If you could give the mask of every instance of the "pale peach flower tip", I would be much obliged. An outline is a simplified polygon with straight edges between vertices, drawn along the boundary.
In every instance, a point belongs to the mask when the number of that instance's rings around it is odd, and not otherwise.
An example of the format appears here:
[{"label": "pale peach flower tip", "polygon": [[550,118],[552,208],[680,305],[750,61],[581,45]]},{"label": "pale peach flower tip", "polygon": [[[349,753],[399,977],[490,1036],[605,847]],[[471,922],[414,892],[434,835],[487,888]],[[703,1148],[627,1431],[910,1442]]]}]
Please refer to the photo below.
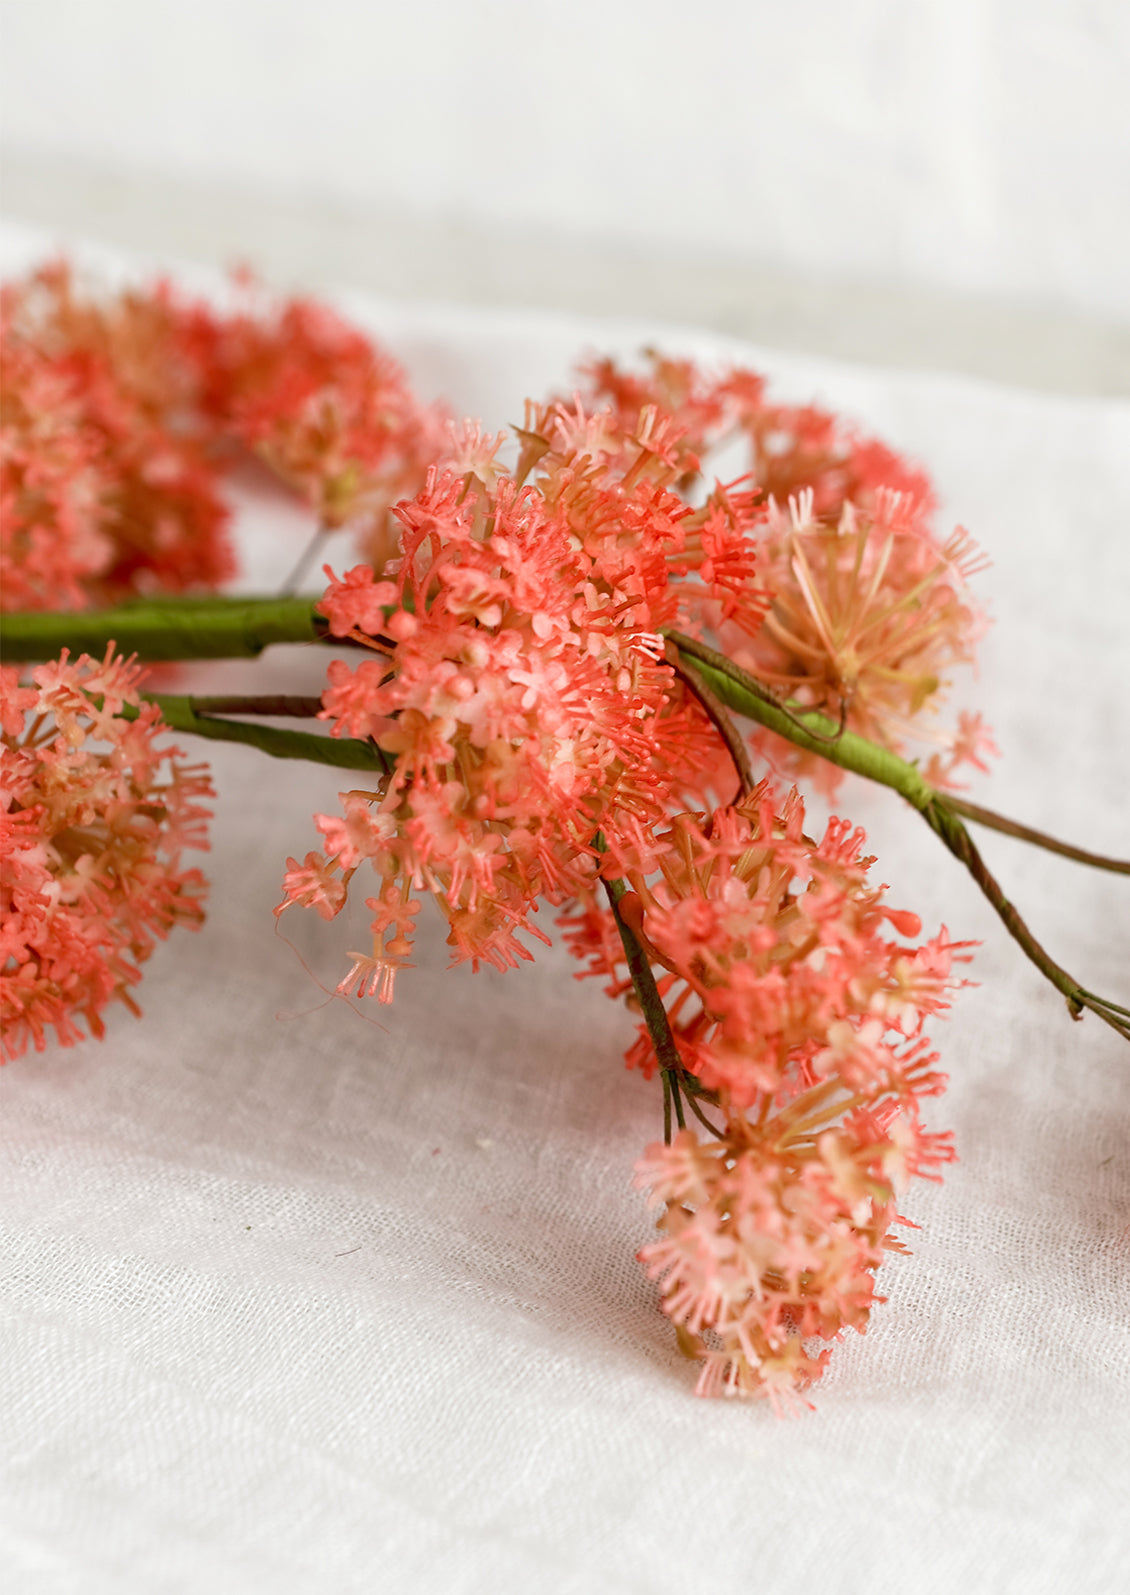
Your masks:
[{"label": "pale peach flower tip", "polygon": [[310,851],[301,865],[295,858],[288,858],[284,880],[285,900],[274,911],[277,918],[288,907],[296,905],[314,908],[324,920],[332,919],[340,910],[346,900],[346,887],[342,880],[333,874],[334,865],[319,854]]},{"label": "pale peach flower tip", "polygon": [[[985,757],[996,750],[980,717],[962,713],[955,727],[943,724],[940,713],[956,667],[972,664],[986,621],[970,592],[969,581],[983,566],[973,543],[960,529],[945,545],[933,535],[918,498],[880,489],[865,513],[847,503],[834,523],[817,517],[810,489],[783,508],[773,504],[761,550],[774,599],[762,628],[753,639],[733,638],[733,658],[797,706],[819,710],[867,739],[901,754],[923,745],[928,752],[925,774],[934,784],[952,785],[953,772],[964,763],[986,771]],[[806,774],[833,791],[841,778],[833,765],[763,732],[756,740],[779,769]]]},{"label": "pale peach flower tip", "polygon": [[[636,1166],[636,1184],[650,1190],[652,1204],[660,1208],[659,1238],[640,1249],[639,1260],[660,1291],[662,1309],[676,1326],[683,1351],[701,1362],[696,1394],[767,1398],[780,1414],[808,1404],[802,1396],[823,1374],[834,1342],[848,1329],[866,1332],[873,1308],[885,1299],[875,1291],[875,1274],[888,1250],[906,1250],[891,1229],[900,1222],[895,1199],[911,1142],[927,1139],[906,1115],[855,1109],[837,1127],[820,1129],[827,1105],[816,1088],[797,1100],[791,1112],[728,1120],[722,1140],[701,1142],[693,1130],[680,1130],[671,1145],[653,1144]],[[933,1137],[932,1158],[953,1156],[947,1141]],[[805,1123],[805,1108],[818,1119],[816,1129]]]},{"label": "pale peach flower tip", "polygon": [[114,654],[111,646],[103,660],[63,658],[33,671],[30,683],[21,685],[16,669],[4,668],[0,680],[3,737],[0,743],[1,825],[4,861],[0,887],[0,1011],[3,1017],[3,1057],[16,1058],[31,1044],[42,1051],[51,1029],[63,1046],[82,1039],[81,1020],[93,1036],[103,1035],[103,1010],[115,998],[137,1012],[131,989],[140,978],[140,966],[175,924],[197,929],[203,920],[204,878],[198,870],[181,868],[181,855],[186,848],[207,849],[205,800],[213,796],[206,766],[179,763],[179,750],[157,746],[165,728],[155,707],[142,702],[137,691],[138,667]]}]

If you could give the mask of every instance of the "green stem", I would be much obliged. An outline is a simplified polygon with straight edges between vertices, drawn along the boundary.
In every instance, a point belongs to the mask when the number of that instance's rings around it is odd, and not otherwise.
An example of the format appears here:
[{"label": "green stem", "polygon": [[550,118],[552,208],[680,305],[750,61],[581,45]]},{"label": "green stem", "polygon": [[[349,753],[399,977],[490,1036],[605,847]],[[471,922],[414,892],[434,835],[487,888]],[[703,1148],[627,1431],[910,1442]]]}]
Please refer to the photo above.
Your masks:
[{"label": "green stem", "polygon": [[310,538],[280,590],[280,594],[285,596],[295,593],[318,553],[323,549],[328,538],[331,534],[331,529],[321,523]]},{"label": "green stem", "polygon": [[[668,632],[672,666],[694,687],[725,736],[722,706],[747,716],[806,751],[895,791],[919,812],[952,853],[962,861],[1014,939],[1065,998],[1075,1018],[1087,1008],[1130,1040],[1125,1011],[1083,988],[1046,953],[986,867],[959,814],[1088,863],[1125,872],[1129,866],[1075,849],[933,789],[914,765],[836,724],[823,714],[780,703],[760,682],[712,648],[675,630]],[[63,650],[100,656],[109,644],[147,661],[255,656],[271,644],[319,642],[327,635],[310,598],[208,598],[149,599],[109,609],[70,613],[44,612],[8,614],[0,630],[0,659],[18,661],[51,659]],[[389,761],[371,742],[326,737],[212,717],[217,708],[264,714],[309,713],[308,708],[266,708],[249,700],[154,696],[172,728],[216,740],[243,742],[277,757],[305,759],[337,767],[389,772]],[[648,962],[612,899],[636,988],[658,1050],[665,1033],[674,1061],[660,1060],[679,1123],[683,1123],[678,1056]]]},{"label": "green stem", "polygon": [[1091,1011],[1126,1039],[1130,1041],[1130,1026],[1118,1007],[1084,988],[1066,971],[1054,961],[1035,937],[988,868],[961,820],[950,808],[944,796],[940,796],[924,813],[927,822],[951,853],[963,863],[1013,938],[1050,983],[1063,995],[1073,1018],[1080,1019],[1084,1009]]},{"label": "green stem", "polygon": [[816,711],[807,711],[778,703],[758,681],[712,648],[678,632],[668,631],[663,634],[680,652],[689,656],[717,699],[727,707],[754,720],[805,750],[846,770],[894,789],[913,807],[923,812],[939,795],[911,763],[847,730],[841,730],[837,722]]},{"label": "green stem", "polygon": [[[191,696],[147,695],[145,700],[156,704],[170,729],[214,740],[236,742],[253,746],[276,758],[299,759],[342,768],[391,773],[391,764],[381,750],[372,743],[355,739],[339,738],[239,721],[216,718],[200,713],[201,707],[209,702]],[[121,712],[127,718],[136,718],[138,712],[126,706]]]},{"label": "green stem", "polygon": [[55,659],[65,647],[74,655],[85,653],[100,657],[112,641],[121,653],[149,661],[239,657],[254,657],[271,644],[317,642],[325,636],[324,625],[315,614],[311,597],[227,598],[213,596],[199,599],[148,599],[112,608],[71,613],[29,612],[7,614],[0,628],[0,656],[6,661]]},{"label": "green stem", "polygon": [[1047,834],[950,794],[946,794],[947,805],[955,813],[978,824],[1024,841],[1042,849],[1095,868],[1117,873],[1130,874],[1130,862],[1096,854],[1061,841]]}]

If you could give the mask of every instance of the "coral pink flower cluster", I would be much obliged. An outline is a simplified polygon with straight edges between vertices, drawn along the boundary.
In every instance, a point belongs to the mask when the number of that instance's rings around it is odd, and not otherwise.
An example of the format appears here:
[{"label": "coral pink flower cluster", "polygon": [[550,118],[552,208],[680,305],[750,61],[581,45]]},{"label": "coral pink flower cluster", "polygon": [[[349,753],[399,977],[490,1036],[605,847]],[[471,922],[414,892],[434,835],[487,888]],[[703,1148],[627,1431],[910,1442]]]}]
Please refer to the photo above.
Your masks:
[{"label": "coral pink flower cluster", "polygon": [[371,558],[388,554],[388,505],[418,490],[445,437],[445,413],[417,403],[399,366],[332,311],[301,299],[276,306],[246,285],[245,302],[228,314],[178,297],[166,284],[98,299],[81,294],[68,267],[60,262],[4,289],[0,308],[0,347],[6,372],[0,411],[0,584],[6,611],[106,604],[136,594],[214,589],[236,573],[220,477],[246,451],[252,452],[310,504],[324,529],[354,526]]},{"label": "coral pink flower cluster", "polygon": [[[707,1092],[726,1117],[718,1138],[703,1146],[689,1130],[647,1151],[637,1174],[662,1209],[662,1237],[640,1253],[689,1354],[702,1359],[699,1392],[770,1396],[802,1391],[820,1374],[828,1354],[805,1343],[867,1326],[881,1252],[894,1247],[895,1197],[912,1175],[928,1175],[953,1156],[948,1137],[924,1129],[919,1104],[945,1085],[921,1033],[925,1018],[946,1008],[968,950],[941,933],[913,949],[888,935],[918,936],[917,916],[890,909],[868,880],[863,833],[833,819],[819,844],[804,834],[804,806],[794,790],[781,805],[766,781],[736,808],[678,816],[658,840],[659,877],[651,884],[637,875],[619,909],[660,974],[658,986],[690,1093]],[[623,950],[591,911],[570,925],[575,952],[590,959],[590,972],[608,975],[613,996],[627,990]],[[650,1073],[657,1063],[652,1037],[644,1027],[628,1059]]]},{"label": "coral pink flower cluster", "polygon": [[[750,673],[802,707],[817,710],[898,754],[922,747],[927,779],[945,786],[963,763],[984,770],[986,756],[996,751],[981,717],[963,711],[951,727],[938,720],[954,667],[970,663],[986,622],[967,586],[985,562],[963,529],[942,542],[933,529],[935,502],[929,479],[880,442],[854,433],[823,409],[769,403],[761,377],[740,368],[713,379],[689,363],[653,358],[644,374],[632,373],[607,360],[589,367],[590,390],[613,405],[612,429],[619,434],[634,427],[644,409],[675,417],[685,433],[684,486],[694,482],[698,461],[727,444],[742,446],[741,462],[769,508],[758,544],[760,579],[773,596],[769,614],[755,639],[721,626],[719,646]],[[758,733],[755,744],[783,774],[806,776],[834,792],[841,778],[834,767],[768,733]]]},{"label": "coral pink flower cluster", "polygon": [[284,906],[305,902],[330,915],[344,902],[343,887],[365,860],[377,871],[372,950],[357,954],[344,988],[356,984],[387,997],[410,944],[414,890],[432,891],[447,918],[455,957],[507,967],[529,954],[520,939],[540,898],[558,905],[591,888],[596,866],[595,834],[602,829],[611,869],[653,866],[652,823],[691,796],[702,797],[728,758],[701,708],[663,665],[659,627],[698,624],[707,613],[755,631],[766,602],[752,581],[752,535],[759,516],[750,497],[718,488],[696,512],[671,491],[670,429],[645,425],[625,447],[603,448],[600,419],[576,409],[543,413],[524,435],[535,475],[527,485],[494,469],[497,439],[463,439],[463,474],[434,470],[424,493],[399,509],[403,550],[395,579],[377,580],[365,565],[332,582],[321,607],[334,635],[365,643],[373,655],[354,668],[335,661],[323,701],[335,733],[372,738],[389,760],[389,776],[376,791],[344,794],[344,817],[319,816],[325,853],[290,862]]},{"label": "coral pink flower cluster", "polygon": [[43,609],[112,602],[132,593],[214,587],[235,573],[234,558],[227,535],[228,517],[200,427],[193,424],[191,374],[178,354],[178,315],[166,289],[96,303],[78,296],[69,269],[60,263],[4,289],[0,304],[0,348],[6,373],[0,408],[0,581],[5,609]]},{"label": "coral pink flower cluster", "polygon": [[863,512],[871,509],[877,491],[897,492],[917,502],[927,517],[935,510],[934,493],[928,476],[878,440],[856,433],[832,413],[812,405],[790,405],[770,400],[763,376],[741,366],[714,376],[689,361],[672,359],[651,351],[642,370],[631,370],[610,359],[593,360],[584,370],[586,400],[609,406],[609,429],[618,434],[634,431],[640,413],[649,406],[661,415],[677,416],[683,428],[688,472],[730,439],[742,439],[746,465],[760,493],[782,505],[805,491],[812,491],[814,514],[821,520],[836,522],[847,501]]},{"label": "coral pink flower cluster", "polygon": [[[913,498],[879,489],[865,514],[847,502],[835,523],[816,518],[810,489],[783,509],[773,503],[762,548],[775,600],[756,639],[736,638],[731,657],[758,679],[801,707],[818,709],[872,741],[901,754],[924,743],[924,777],[936,786],[950,785],[961,764],[987,771],[986,757],[997,750],[980,715],[962,711],[950,728],[935,723],[943,688],[955,666],[971,663],[984,623],[969,596],[967,583],[984,564],[970,538],[960,528],[940,547]],[[774,764],[834,788],[833,766],[767,735],[757,740]]]},{"label": "coral pink flower cluster", "polygon": [[305,298],[274,304],[245,277],[239,281],[242,304],[224,317],[198,305],[185,318],[185,341],[201,381],[201,407],[222,436],[239,441],[307,501],[324,531],[351,525],[359,535],[362,552],[377,567],[395,551],[389,511],[393,503],[420,490],[427,465],[441,454],[447,439],[447,417],[441,406],[422,406],[413,396],[402,367],[363,333],[326,306]]},{"label": "coral pink flower cluster", "polygon": [[642,1248],[639,1259],[661,1290],[663,1310],[674,1323],[685,1354],[701,1363],[696,1394],[768,1398],[778,1411],[790,1410],[825,1370],[833,1342],[848,1328],[865,1332],[873,1306],[885,1300],[875,1291],[875,1274],[886,1252],[904,1249],[890,1230],[897,1221],[894,1180],[884,1172],[884,1161],[897,1162],[897,1128],[860,1112],[844,1126],[813,1131],[804,1123],[802,1098],[795,1118],[784,1111],[755,1126],[745,1119],[732,1121],[722,1139],[703,1142],[691,1129],[680,1130],[671,1144],[653,1143],[637,1165],[636,1184],[651,1190],[651,1202],[660,1209],[660,1237]]},{"label": "coral pink flower cluster", "polygon": [[[622,915],[664,973],[659,982],[682,1063],[707,1087],[741,1110],[837,1073],[851,1089],[902,1078],[910,1066],[902,1050],[881,1037],[916,1038],[926,1017],[948,1008],[952,963],[965,960],[962,948],[950,942],[945,931],[913,950],[887,938],[889,928],[912,938],[922,931],[918,916],[885,906],[882,888],[868,884],[863,832],[833,818],[819,844],[804,834],[804,804],[795,788],[782,801],[767,780],[736,807],[715,810],[709,821],[685,812],[654,837],[658,875],[650,885],[639,870],[628,874],[633,891],[620,902]],[[573,926],[574,951],[591,959],[589,973],[614,976],[625,960],[615,941],[600,935],[590,948],[586,925]],[[650,1074],[656,1060],[645,1030],[627,1061]]]},{"label": "coral pink flower cluster", "polygon": [[98,1037],[103,1033],[102,1011],[115,998],[137,1011],[130,989],[140,979],[140,965],[175,924],[196,928],[203,920],[204,880],[199,870],[181,868],[185,849],[207,847],[205,798],[213,796],[205,767],[178,763],[178,749],[158,746],[164,728],[157,707],[139,701],[137,667],[108,651],[104,660],[66,658],[34,670],[31,685],[20,685],[16,669],[0,667],[0,833],[3,861],[0,883],[0,1008],[3,1057],[21,1056],[29,1042],[41,1050],[51,1029],[63,1045],[81,1039],[78,1018]]}]

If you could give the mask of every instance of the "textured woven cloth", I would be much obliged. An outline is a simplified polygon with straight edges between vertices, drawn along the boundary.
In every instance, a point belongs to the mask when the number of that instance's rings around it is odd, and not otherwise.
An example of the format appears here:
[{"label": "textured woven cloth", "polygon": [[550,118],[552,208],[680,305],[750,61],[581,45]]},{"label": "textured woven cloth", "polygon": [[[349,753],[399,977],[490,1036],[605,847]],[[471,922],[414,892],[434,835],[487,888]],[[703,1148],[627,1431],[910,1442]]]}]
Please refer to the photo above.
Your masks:
[{"label": "textured woven cloth", "polygon": [[[30,1056],[0,1072],[0,1303],[0,1577],[6,1590],[69,1595],[169,1592],[684,1592],[1099,1592],[1124,1590],[1130,1546],[1130,1052],[1092,1017],[1078,1025],[1009,940],[956,864],[893,795],[847,784],[839,807],[866,827],[892,902],[985,943],[950,1021],[933,1026],[952,1083],[933,1120],[955,1130],[961,1160],[941,1187],[921,1185],[906,1198],[914,1256],[886,1264],[871,1330],[838,1346],[811,1415],[781,1422],[763,1405],[701,1401],[633,1254],[651,1228],[630,1167],[659,1129],[658,1090],[621,1067],[630,1022],[554,948],[516,975],[451,971],[434,921],[391,1009],[355,1010],[325,997],[361,927],[290,913],[273,929],[284,859],[317,844],[311,813],[335,807],[342,773],[270,762],[250,749],[211,747],[217,788],[208,926],[159,948],[140,988],[144,1019],[113,1014],[106,1042]],[[405,360],[417,385],[495,427],[521,417],[522,397],[564,385],[581,351],[662,348],[757,364],[783,394],[830,403],[924,462],[939,482],[945,519],[967,525],[994,561],[981,583],[995,617],[975,690],[1003,753],[974,798],[1101,851],[1129,854],[1130,406],[1023,394],[943,377],[835,366],[660,327],[338,300]],[[987,835],[985,854],[1054,955],[1093,989],[1130,1002],[1130,884]],[[301,546],[299,518],[275,504],[247,501],[242,526],[251,588],[277,582]],[[320,661],[307,650],[277,650],[256,665],[205,668],[207,680],[312,691]],[[13,228],[5,239],[9,271],[41,241]]]}]

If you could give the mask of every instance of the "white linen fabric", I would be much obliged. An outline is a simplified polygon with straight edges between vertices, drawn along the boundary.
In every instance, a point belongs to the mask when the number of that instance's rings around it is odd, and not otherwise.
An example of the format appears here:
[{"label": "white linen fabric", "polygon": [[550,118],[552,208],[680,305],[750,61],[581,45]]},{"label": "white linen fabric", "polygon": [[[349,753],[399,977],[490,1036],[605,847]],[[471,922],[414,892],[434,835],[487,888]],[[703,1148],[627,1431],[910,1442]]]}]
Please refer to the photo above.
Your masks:
[{"label": "white linen fabric", "polygon": [[[659,1092],[620,1063],[632,1023],[554,947],[515,975],[451,971],[433,918],[391,1010],[327,1000],[365,915],[329,924],[295,909],[273,926],[284,860],[317,844],[311,813],[333,808],[351,777],[213,744],[216,802],[208,925],[159,948],[139,990],[145,1017],[113,1014],[105,1042],[29,1056],[0,1072],[0,1277],[5,1349],[0,1364],[0,1577],[6,1590],[72,1595],[166,1592],[682,1592],[1101,1592],[1125,1589],[1130,1539],[1130,1052],[1092,1016],[1076,1025],[921,822],[886,791],[848,784],[837,807],[866,826],[893,903],[984,943],[950,1020],[932,1027],[952,1082],[933,1119],[954,1129],[961,1159],[941,1186],[919,1185],[906,1198],[914,1255],[885,1265],[872,1329],[839,1345],[810,1415],[781,1422],[762,1404],[703,1402],[633,1255],[651,1228],[631,1164],[660,1128]],[[547,316],[377,304],[341,294],[338,302],[404,359],[418,387],[497,427],[521,418],[522,397],[567,385],[578,354],[648,345],[761,367],[782,393],[829,403],[920,459],[939,482],[946,520],[967,524],[994,562],[979,584],[996,616],[973,694],[995,728],[1002,756],[974,798],[1099,851],[1129,855],[1130,405],[1025,394],[938,375],[852,368],[760,351],[678,329]],[[985,833],[983,851],[1053,954],[1093,989],[1130,1003],[1130,884]],[[297,515],[263,502],[245,505],[246,587],[277,585],[305,535]],[[255,665],[204,666],[197,679],[312,691],[320,655],[277,649]],[[9,272],[42,250],[39,236],[10,227],[2,251]],[[95,252],[89,257],[128,274],[140,265]]]}]

